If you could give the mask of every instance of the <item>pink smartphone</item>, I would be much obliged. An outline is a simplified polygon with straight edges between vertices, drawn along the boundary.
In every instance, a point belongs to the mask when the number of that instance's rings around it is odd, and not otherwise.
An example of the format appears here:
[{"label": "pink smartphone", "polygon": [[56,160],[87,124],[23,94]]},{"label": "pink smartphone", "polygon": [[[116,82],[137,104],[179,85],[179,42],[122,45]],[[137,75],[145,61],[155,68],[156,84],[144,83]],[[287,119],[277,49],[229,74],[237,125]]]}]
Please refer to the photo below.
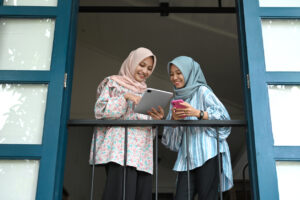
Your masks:
[{"label": "pink smartphone", "polygon": [[179,104],[185,102],[181,99],[177,99],[179,100],[172,100],[171,102],[173,107],[178,108],[185,108],[185,106]]},{"label": "pink smartphone", "polygon": [[[181,99],[177,99],[179,100],[172,100],[171,102],[173,107],[178,108],[185,108],[185,106],[179,104],[185,102]],[[183,118],[187,117],[185,115],[184,114]]]}]

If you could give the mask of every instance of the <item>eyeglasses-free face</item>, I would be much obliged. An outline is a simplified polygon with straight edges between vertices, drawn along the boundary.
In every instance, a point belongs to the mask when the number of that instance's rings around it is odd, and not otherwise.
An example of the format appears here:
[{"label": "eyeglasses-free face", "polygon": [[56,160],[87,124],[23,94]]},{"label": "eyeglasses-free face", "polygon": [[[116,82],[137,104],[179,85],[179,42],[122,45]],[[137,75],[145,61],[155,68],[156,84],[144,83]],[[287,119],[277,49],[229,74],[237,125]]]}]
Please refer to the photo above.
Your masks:
[{"label": "eyeglasses-free face", "polygon": [[172,64],[170,67],[170,79],[172,83],[177,89],[182,88],[183,88],[185,84],[184,77],[182,73],[179,69],[179,68]]},{"label": "eyeglasses-free face", "polygon": [[136,67],[134,75],[135,80],[139,82],[143,82],[152,74],[153,70],[153,66],[154,62],[153,57],[148,57],[146,58],[140,62],[138,66]]}]

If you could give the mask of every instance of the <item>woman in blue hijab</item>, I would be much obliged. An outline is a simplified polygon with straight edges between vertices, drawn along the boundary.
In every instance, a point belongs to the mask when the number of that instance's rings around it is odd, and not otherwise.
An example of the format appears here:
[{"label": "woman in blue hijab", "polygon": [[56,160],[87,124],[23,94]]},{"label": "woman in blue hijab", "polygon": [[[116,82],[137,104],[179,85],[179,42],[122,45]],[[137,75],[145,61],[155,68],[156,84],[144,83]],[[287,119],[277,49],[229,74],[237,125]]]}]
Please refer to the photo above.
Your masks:
[{"label": "woman in blue hijab", "polygon": [[[190,186],[190,195],[192,198],[198,194],[198,200],[216,200],[218,197],[218,183],[219,179],[217,153],[217,131],[219,134],[220,142],[219,140],[222,163],[222,190],[225,191],[230,189],[233,185],[232,171],[229,148],[226,139],[230,135],[231,127],[214,128],[210,127],[165,127],[163,134],[162,143],[168,148],[174,151],[178,152],[177,158],[173,170],[178,172],[175,200],[186,200],[188,196],[187,171],[187,152],[189,152]],[[180,56],[169,62],[167,67],[170,79],[174,87],[174,100],[184,100],[180,104],[184,108],[176,108],[171,105],[166,119],[171,120],[230,120],[229,114],[223,105],[207,84],[204,76],[199,64],[191,58],[186,56]],[[188,136],[189,148],[187,150],[186,146],[186,132]]]}]

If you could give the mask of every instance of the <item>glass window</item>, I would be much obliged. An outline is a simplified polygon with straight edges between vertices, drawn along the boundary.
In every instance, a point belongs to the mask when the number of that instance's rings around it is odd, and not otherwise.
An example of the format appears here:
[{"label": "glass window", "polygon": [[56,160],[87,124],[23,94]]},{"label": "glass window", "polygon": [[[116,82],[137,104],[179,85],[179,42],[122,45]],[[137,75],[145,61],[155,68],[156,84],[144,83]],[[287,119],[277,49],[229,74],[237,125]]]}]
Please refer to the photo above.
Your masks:
[{"label": "glass window", "polygon": [[41,144],[42,140],[46,102],[48,86],[45,84],[0,84],[0,144]]},{"label": "glass window", "polygon": [[1,190],[0,195],[0,199],[11,200],[15,200],[19,199],[26,200],[31,200],[35,199],[36,193],[37,184],[39,167],[39,161],[35,160],[0,160],[0,186]]},{"label": "glass window", "polygon": [[3,5],[12,6],[57,6],[57,0],[4,0],[3,3]]},{"label": "glass window", "polygon": [[49,70],[50,68],[51,59],[55,24],[55,19],[16,19],[0,18],[0,70]]},{"label": "glass window", "polygon": [[260,0],[259,2],[261,7],[300,7],[300,0]]},{"label": "glass window", "polygon": [[271,115],[272,129],[274,140],[274,145],[285,145],[294,146],[300,145],[300,131],[299,127],[300,99],[300,86],[290,85],[268,85],[269,97],[270,109]]},{"label": "glass window", "polygon": [[300,58],[299,54],[300,50],[300,19],[262,19],[262,30],[263,42],[265,59],[266,71],[300,71]]},{"label": "glass window", "polygon": [[276,164],[277,174],[278,184],[279,194],[280,200],[293,200],[300,199],[299,187],[300,185],[300,162],[292,161],[277,161]]}]

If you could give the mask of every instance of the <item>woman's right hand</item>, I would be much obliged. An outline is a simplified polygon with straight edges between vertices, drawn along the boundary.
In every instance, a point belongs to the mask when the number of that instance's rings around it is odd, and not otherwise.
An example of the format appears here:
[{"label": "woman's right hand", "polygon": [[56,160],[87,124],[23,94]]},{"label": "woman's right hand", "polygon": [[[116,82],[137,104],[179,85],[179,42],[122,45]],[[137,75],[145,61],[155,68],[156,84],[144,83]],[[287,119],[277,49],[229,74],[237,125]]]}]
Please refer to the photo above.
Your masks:
[{"label": "woman's right hand", "polygon": [[171,111],[172,109],[172,115],[171,119],[174,120],[179,120],[184,119],[185,116],[183,116],[185,115],[179,112],[176,112],[176,108],[174,107],[172,107]]},{"label": "woman's right hand", "polygon": [[124,96],[125,99],[128,100],[132,101],[134,104],[138,104],[140,101],[141,97],[130,93],[126,93]]},{"label": "woman's right hand", "polygon": [[150,115],[153,119],[158,120],[162,120],[164,117],[164,111],[162,107],[160,106],[159,105],[157,110],[154,108],[153,108],[147,112],[149,116]]}]

